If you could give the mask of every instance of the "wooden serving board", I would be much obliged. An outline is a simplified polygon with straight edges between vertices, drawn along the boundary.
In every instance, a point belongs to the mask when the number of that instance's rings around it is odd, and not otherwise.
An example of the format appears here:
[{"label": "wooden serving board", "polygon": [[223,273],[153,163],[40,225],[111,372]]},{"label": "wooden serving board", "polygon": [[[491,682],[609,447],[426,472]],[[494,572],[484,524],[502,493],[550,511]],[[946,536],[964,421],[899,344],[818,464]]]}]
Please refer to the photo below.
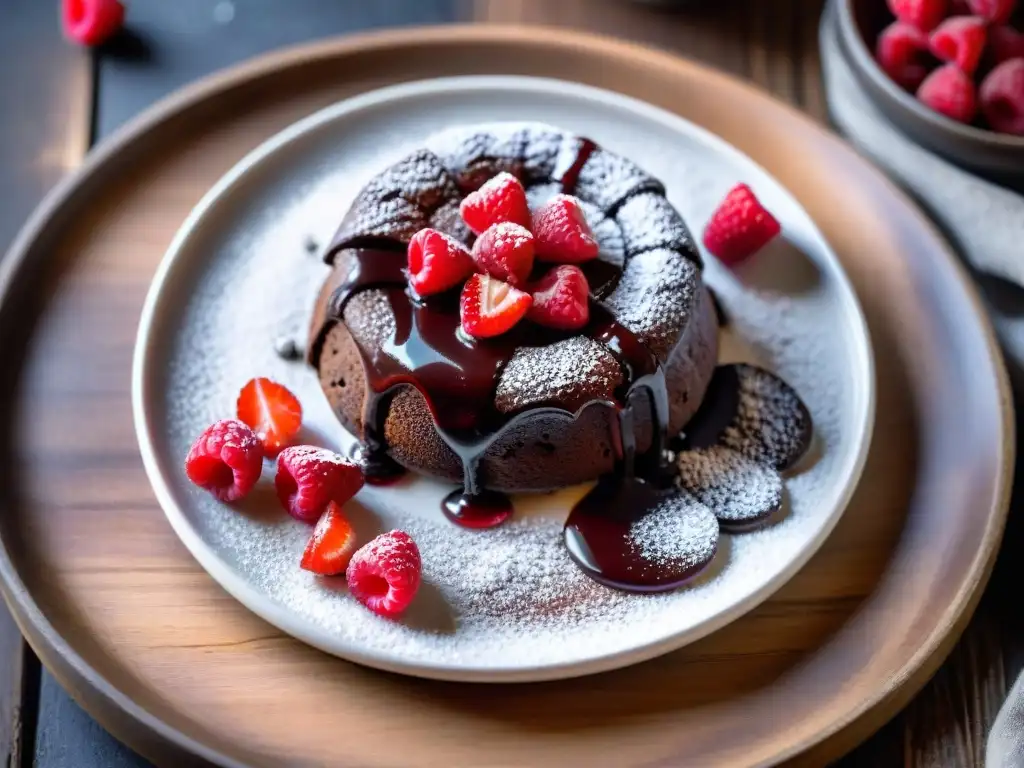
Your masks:
[{"label": "wooden serving board", "polygon": [[[792,110],[731,79],[669,55],[610,40],[563,32],[474,26],[407,30],[318,44],[262,58],[191,87],[153,108],[107,141],[42,205],[14,245],[0,272],[0,339],[6,354],[0,381],[5,455],[0,463],[0,581],[14,615],[42,660],[96,718],[146,756],[169,767],[202,762],[260,766],[763,765],[788,760],[814,766],[845,751],[895,713],[936,669],[964,627],[989,574],[1005,519],[1013,454],[1013,426],[1005,373],[976,297],[940,239],[900,193],[840,142]],[[312,650],[271,628],[234,602],[191,559],[154,501],[138,454],[128,398],[134,333],[147,284],[176,229],[206,190],[243,155],[294,120],[339,99],[382,85],[427,77],[484,73],[556,76],[616,90],[670,109],[714,131],[755,158],[788,186],[819,224],[851,275],[869,319],[878,367],[878,418],[865,478],[842,522],[812,561],[768,602],[728,627],[677,653],[619,672],[555,683],[509,686],[442,684],[370,671]]]}]

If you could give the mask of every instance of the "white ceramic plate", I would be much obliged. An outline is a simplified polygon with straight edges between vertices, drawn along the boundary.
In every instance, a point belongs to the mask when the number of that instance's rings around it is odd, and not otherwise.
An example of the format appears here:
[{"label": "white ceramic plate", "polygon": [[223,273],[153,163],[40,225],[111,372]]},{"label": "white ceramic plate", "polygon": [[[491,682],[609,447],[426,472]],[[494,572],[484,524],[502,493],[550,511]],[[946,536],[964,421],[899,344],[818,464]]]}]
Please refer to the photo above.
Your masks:
[{"label": "white ceramic plate", "polygon": [[[133,407],[141,451],[155,492],[177,534],[211,576],[250,609],[285,632],[328,652],[373,667],[424,677],[470,681],[534,681],[583,675],[636,663],[693,642],[753,608],[784,583],[815,552],[842,514],[862,470],[874,417],[874,375],[870,345],[860,308],[838,261],[804,210],[772,177],[736,149],[675,115],[617,94],[561,81],[516,77],[465,77],[415,83],[380,90],[334,105],[288,128],[244,159],[208,193],[179,231],[155,277],[141,320],[134,365]],[[561,544],[561,522],[586,487],[515,499],[515,522],[487,532],[458,530],[441,516],[438,502],[451,487],[417,476],[389,488],[366,487],[347,508],[361,538],[399,526],[418,540],[424,561],[424,587],[401,623],[374,617],[346,593],[342,579],[320,580],[297,566],[311,529],[287,517],[273,496],[270,464],[256,491],[238,508],[220,504],[188,483],[181,466],[192,439],[217,418],[233,417],[238,389],[252,376],[269,376],[290,386],[303,401],[309,441],[344,451],[354,439],[334,419],[311,368],[277,358],[273,343],[284,335],[304,339],[315,293],[328,269],[303,247],[308,236],[326,243],[358,189],[375,173],[417,146],[430,134],[453,124],[538,119],[590,137],[655,173],[696,233],[732,184],[746,181],[784,225],[784,238],[734,274],[709,259],[704,278],[717,292],[731,321],[724,333],[721,361],[748,360],[774,370],[798,390],[815,420],[816,448],[810,461],[787,480],[787,507],[775,524],[756,532],[724,537],[711,569],[687,588],[663,595],[627,595],[592,583],[575,570]]]}]

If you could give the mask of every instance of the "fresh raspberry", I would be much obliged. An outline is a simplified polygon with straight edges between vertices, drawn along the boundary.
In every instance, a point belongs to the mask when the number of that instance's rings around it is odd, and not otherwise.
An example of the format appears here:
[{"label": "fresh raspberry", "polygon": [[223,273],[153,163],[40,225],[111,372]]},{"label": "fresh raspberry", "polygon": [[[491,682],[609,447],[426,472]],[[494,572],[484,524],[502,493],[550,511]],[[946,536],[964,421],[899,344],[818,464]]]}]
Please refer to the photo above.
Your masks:
[{"label": "fresh raspberry", "polygon": [[86,46],[98,46],[113,36],[122,26],[126,9],[119,0],[62,0],[62,22],[64,33],[70,40]]},{"label": "fresh raspberry", "polygon": [[962,72],[956,65],[948,64],[933,71],[922,83],[917,92],[917,98],[932,109],[958,122],[969,123],[974,117],[977,110],[975,88],[969,76]]},{"label": "fresh raspberry", "polygon": [[266,378],[256,378],[248,382],[240,392],[236,405],[238,419],[253,429],[263,444],[265,456],[274,457],[285,447],[293,442],[298,434],[302,423],[302,408],[296,397],[285,386]]},{"label": "fresh raspberry", "polygon": [[1003,133],[1024,136],[1024,58],[1016,58],[1001,63],[987,75],[980,87],[979,96],[982,111],[989,125],[993,130]]},{"label": "fresh raspberry", "polygon": [[709,252],[726,264],[739,263],[758,251],[779,234],[781,230],[779,222],[763,206],[747,184],[738,184],[728,194],[712,215],[703,233],[703,242]]},{"label": "fresh raspberry", "polygon": [[481,271],[515,286],[524,284],[528,278],[533,267],[535,248],[535,240],[533,234],[521,225],[511,222],[499,222],[486,229],[477,239],[473,246],[472,257]]},{"label": "fresh raspberry", "polygon": [[1009,20],[1017,4],[1017,0],[967,0],[969,6],[973,14],[984,18],[997,25],[1006,24]]},{"label": "fresh raspberry", "polygon": [[370,610],[383,617],[394,618],[400,615],[411,603],[420,585],[422,564],[418,547],[409,535],[401,531],[393,531],[378,536],[355,552],[347,568],[346,575],[349,590],[353,596]]},{"label": "fresh raspberry", "polygon": [[464,332],[472,337],[483,338],[496,336],[507,332],[525,316],[533,301],[531,295],[488,275],[476,274],[469,279],[463,289],[460,300],[461,325]]},{"label": "fresh raspberry", "polygon": [[943,61],[954,63],[966,74],[973,74],[977,68],[986,44],[987,34],[987,25],[985,19],[979,16],[950,17],[940,24],[931,34],[929,41],[929,48],[935,56]]},{"label": "fresh raspberry", "polygon": [[915,27],[897,20],[887,27],[879,36],[876,47],[876,58],[883,71],[897,84],[909,90],[916,89],[927,75],[929,67],[929,42],[928,35]]},{"label": "fresh raspberry", "polygon": [[589,286],[585,276],[581,269],[574,265],[561,265],[552,269],[531,287],[531,291],[533,302],[527,314],[528,319],[545,326],[563,330],[576,330],[586,325],[589,320]]},{"label": "fresh raspberry", "polygon": [[316,523],[331,502],[343,504],[353,497],[363,486],[364,478],[359,467],[331,451],[313,446],[304,445],[285,448],[278,457],[275,483],[277,494],[282,504],[292,516],[301,521],[312,524]]},{"label": "fresh raspberry", "polygon": [[318,521],[301,559],[301,567],[305,570],[321,575],[336,575],[344,573],[356,549],[356,538],[354,530],[337,503],[330,501],[323,516]]},{"label": "fresh raspberry", "polygon": [[407,250],[409,284],[418,295],[425,296],[442,292],[452,288],[460,284],[475,271],[474,262],[468,250],[460,243],[442,232],[427,228],[419,231],[411,238]]},{"label": "fresh raspberry", "polygon": [[972,15],[972,13],[968,0],[951,0],[949,7],[949,15],[954,16]]},{"label": "fresh raspberry", "polygon": [[532,216],[532,229],[537,241],[537,256],[538,260],[564,263],[580,263],[595,258],[599,251],[599,245],[591,229],[578,199],[570,195],[558,194],[540,207]]},{"label": "fresh raspberry", "polygon": [[889,9],[901,21],[916,27],[923,31],[930,31],[944,19],[947,13],[947,0],[887,0]]},{"label": "fresh raspberry", "polygon": [[502,172],[489,180],[478,189],[465,197],[460,206],[461,217],[474,233],[479,234],[494,224],[501,222],[512,222],[528,228],[530,224],[530,214],[525,191],[520,181],[509,172]]},{"label": "fresh raspberry", "polygon": [[1000,26],[989,29],[989,43],[991,53],[996,64],[1015,58],[1024,58],[1024,34],[1008,26]]},{"label": "fresh raspberry", "polygon": [[250,427],[236,420],[221,420],[208,427],[193,444],[185,460],[185,471],[191,482],[207,490],[221,501],[234,502],[244,497],[251,491],[262,473],[263,448],[259,439]]}]

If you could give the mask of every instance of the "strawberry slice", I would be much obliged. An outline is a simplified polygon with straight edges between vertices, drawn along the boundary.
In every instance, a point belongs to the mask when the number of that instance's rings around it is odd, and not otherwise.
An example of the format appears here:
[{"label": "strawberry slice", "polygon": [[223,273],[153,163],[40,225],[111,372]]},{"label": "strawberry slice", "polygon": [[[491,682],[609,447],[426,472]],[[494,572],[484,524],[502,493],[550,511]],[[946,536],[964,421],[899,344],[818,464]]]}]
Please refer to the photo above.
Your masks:
[{"label": "strawberry slice", "polygon": [[456,286],[476,271],[472,256],[463,244],[436,229],[422,229],[411,238],[406,253],[409,265],[409,283],[419,296],[429,296],[435,293],[440,293]]},{"label": "strawberry slice", "polygon": [[597,257],[600,247],[587,221],[579,200],[571,195],[560,194],[555,196],[538,209],[532,216],[532,228],[536,242],[536,259],[543,261],[550,261],[562,263],[580,263]]},{"label": "strawberry slice", "polygon": [[317,524],[301,559],[301,567],[305,570],[321,575],[338,575],[345,571],[356,549],[356,538],[354,530],[337,503],[331,501]]},{"label": "strawberry slice", "polygon": [[527,314],[527,318],[543,326],[564,330],[576,330],[586,325],[589,320],[589,286],[585,276],[581,269],[574,265],[560,265],[551,270],[531,287],[533,302]]},{"label": "strawberry slice", "polygon": [[505,333],[513,327],[525,316],[533,301],[529,294],[519,290],[504,282],[488,275],[476,274],[471,277],[464,286],[460,300],[460,312],[463,331],[470,336],[478,338],[492,337]]},{"label": "strawberry slice", "polygon": [[266,455],[273,458],[284,448],[292,444],[299,432],[302,422],[302,408],[295,396],[285,386],[266,378],[255,378],[247,383],[241,391],[237,401],[237,415],[239,420],[251,427],[262,441]]},{"label": "strawberry slice", "polygon": [[460,214],[467,225],[475,234],[480,234],[494,224],[501,222],[512,222],[525,227],[530,227],[530,214],[525,190],[519,179],[507,172],[501,172],[489,180],[478,189],[465,197],[460,206]]}]

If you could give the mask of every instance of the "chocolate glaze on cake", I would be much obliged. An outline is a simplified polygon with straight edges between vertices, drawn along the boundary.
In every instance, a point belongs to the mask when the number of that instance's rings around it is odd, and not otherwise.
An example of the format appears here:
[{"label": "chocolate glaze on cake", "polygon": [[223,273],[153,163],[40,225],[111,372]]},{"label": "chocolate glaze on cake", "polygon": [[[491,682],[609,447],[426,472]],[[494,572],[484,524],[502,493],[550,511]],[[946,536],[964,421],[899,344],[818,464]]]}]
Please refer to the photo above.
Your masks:
[{"label": "chocolate glaze on cake", "polygon": [[[699,572],[715,556],[719,522],[738,528],[761,521],[780,505],[781,481],[775,468],[784,466],[809,429],[809,423],[774,424],[768,438],[750,433],[766,397],[799,415],[807,410],[752,367],[726,366],[723,388],[702,407],[697,437],[686,435],[670,474],[668,437],[683,431],[701,404],[715,369],[718,328],[715,305],[701,281],[702,264],[686,225],[665,197],[663,185],[631,162],[586,140],[543,125],[495,124],[448,131],[374,178],[358,195],[324,256],[333,269],[320,292],[311,330],[309,358],[340,421],[362,439],[360,454],[370,481],[386,482],[406,468],[462,483],[443,503],[445,514],[463,526],[486,527],[500,523],[512,511],[504,492],[546,490],[600,478],[600,483],[573,511],[565,526],[569,554],[590,576],[609,585],[638,590],[671,589]],[[475,341],[461,333],[457,290],[421,302],[406,289],[406,242],[422,227],[438,228],[470,246],[473,238],[457,212],[462,197],[502,170],[521,178],[533,207],[560,191],[578,196],[602,248],[598,258],[584,265],[592,293],[590,323],[578,332],[564,334],[525,321],[500,337]],[[697,442],[710,436],[730,447],[700,452]],[[534,279],[551,266],[539,263]]]},{"label": "chocolate glaze on cake", "polygon": [[[502,170],[520,175],[534,204],[564,189],[580,196],[601,246],[601,256],[584,267],[594,295],[654,356],[664,370],[669,403],[669,431],[678,432],[700,403],[717,356],[717,331],[712,304],[700,281],[700,259],[683,221],[664,199],[662,185],[629,161],[580,138],[543,125],[494,124],[450,131],[430,139],[427,146],[385,170],[359,193],[325,255],[334,268],[320,295],[311,333],[310,356],[334,410],[349,430],[387,447],[388,457],[409,468],[456,482],[465,482],[464,461],[437,429],[422,394],[413,386],[400,387],[377,404],[375,424],[368,417],[373,394],[366,374],[364,353],[382,349],[398,330],[396,323],[411,305],[406,297],[378,289],[402,287],[405,243],[422,226],[434,226],[470,245],[472,237],[457,214],[460,197]],[[586,405],[613,402],[630,387],[621,360],[591,332],[565,336],[532,328],[505,338],[450,350],[453,354],[471,350],[465,365],[477,366],[476,350],[517,342],[510,357],[500,356],[495,385],[485,394],[489,416],[507,422],[479,458],[479,486],[501,491],[539,491],[591,480],[613,469],[619,457],[617,416],[608,409]],[[633,410],[638,451],[647,451],[655,434],[649,394],[639,387],[630,398],[646,405]],[[651,227],[641,227],[644,206],[650,206]],[[411,307],[417,316],[433,316],[421,307]],[[453,330],[459,316],[451,314]]]}]

